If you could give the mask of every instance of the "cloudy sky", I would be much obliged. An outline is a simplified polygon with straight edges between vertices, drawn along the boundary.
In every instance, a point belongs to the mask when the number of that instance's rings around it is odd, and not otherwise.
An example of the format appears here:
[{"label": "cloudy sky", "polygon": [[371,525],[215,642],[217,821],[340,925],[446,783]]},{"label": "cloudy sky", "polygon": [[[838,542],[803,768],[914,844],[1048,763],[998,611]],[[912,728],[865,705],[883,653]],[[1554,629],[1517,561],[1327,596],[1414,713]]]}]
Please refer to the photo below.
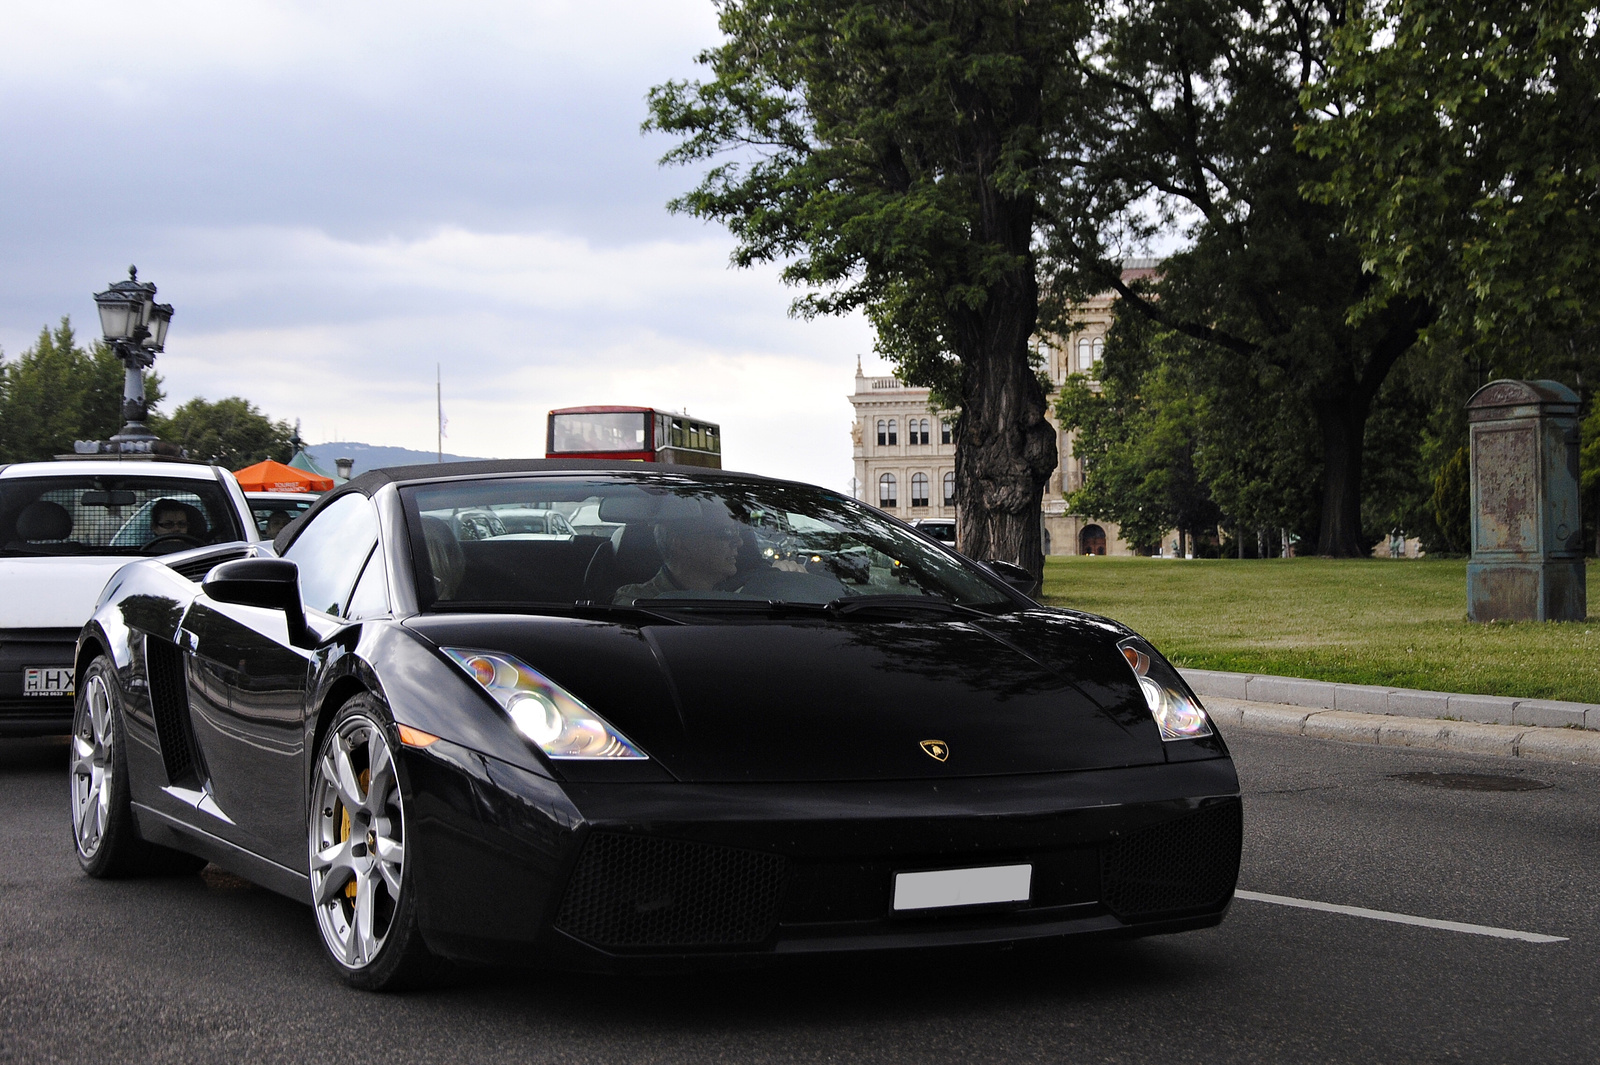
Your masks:
[{"label": "cloudy sky", "polygon": [[666,213],[663,205],[697,176],[655,164],[669,142],[639,134],[647,88],[669,78],[695,76],[694,53],[718,39],[710,0],[474,0],[464,3],[256,0],[55,0],[7,6],[0,56],[0,350],[13,357],[65,313],[86,333],[98,333],[91,295],[135,264],[177,310],[159,367],[172,400],[244,394],[274,417],[303,420],[306,437],[432,449],[435,363],[441,363],[451,452],[510,457],[543,453],[544,413],[554,406],[615,402],[685,409],[724,425],[726,465],[845,487],[850,476],[848,401],[858,352],[880,373],[861,319],[800,323],[785,313],[794,294],[769,271],[734,271],[726,265],[731,243],[722,229]]}]

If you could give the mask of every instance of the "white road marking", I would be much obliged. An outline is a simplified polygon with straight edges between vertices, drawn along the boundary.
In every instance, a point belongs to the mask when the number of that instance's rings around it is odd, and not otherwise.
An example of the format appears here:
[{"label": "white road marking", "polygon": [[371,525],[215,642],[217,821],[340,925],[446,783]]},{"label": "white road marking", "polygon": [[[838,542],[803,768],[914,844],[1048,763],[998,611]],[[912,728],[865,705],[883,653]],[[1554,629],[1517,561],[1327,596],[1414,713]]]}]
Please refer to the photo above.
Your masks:
[{"label": "white road marking", "polygon": [[1359,907],[1349,906],[1236,889],[1234,897],[1246,900],[1340,914],[1382,921],[1534,943],[1551,943],[1567,941],[1567,937],[1556,936],[1468,923],[1427,918]]}]

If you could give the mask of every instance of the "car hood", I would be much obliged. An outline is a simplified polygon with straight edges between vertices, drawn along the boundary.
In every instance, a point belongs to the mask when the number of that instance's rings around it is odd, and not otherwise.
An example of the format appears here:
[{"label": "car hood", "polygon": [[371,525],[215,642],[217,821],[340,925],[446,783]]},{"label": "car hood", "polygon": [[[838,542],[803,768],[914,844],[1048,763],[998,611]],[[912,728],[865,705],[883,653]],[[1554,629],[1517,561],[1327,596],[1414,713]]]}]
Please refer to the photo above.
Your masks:
[{"label": "car hood", "polygon": [[0,629],[80,628],[92,615],[99,596],[110,577],[118,570],[136,559],[123,556],[52,556],[0,559]]},{"label": "car hood", "polygon": [[[1165,759],[1158,732],[1111,640],[1103,634],[1045,630],[1035,635],[1026,622],[1010,622],[1011,634],[987,631],[985,621],[741,621],[635,626],[554,618],[436,617],[413,619],[408,624],[439,645],[512,653],[592,707],[679,779],[704,782],[876,780],[1052,772],[1159,763]],[[1049,656],[1028,650],[1018,634],[1055,648]]]}]

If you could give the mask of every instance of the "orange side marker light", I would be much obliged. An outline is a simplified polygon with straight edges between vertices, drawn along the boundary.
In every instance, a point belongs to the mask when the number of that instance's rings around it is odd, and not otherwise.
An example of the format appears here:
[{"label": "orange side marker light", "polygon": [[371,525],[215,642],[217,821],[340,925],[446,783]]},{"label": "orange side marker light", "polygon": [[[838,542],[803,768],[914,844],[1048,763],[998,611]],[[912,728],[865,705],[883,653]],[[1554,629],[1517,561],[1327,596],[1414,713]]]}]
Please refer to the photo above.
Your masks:
[{"label": "orange side marker light", "polygon": [[407,725],[401,724],[398,728],[400,741],[407,746],[417,748],[425,748],[439,741],[439,737],[425,732]]}]

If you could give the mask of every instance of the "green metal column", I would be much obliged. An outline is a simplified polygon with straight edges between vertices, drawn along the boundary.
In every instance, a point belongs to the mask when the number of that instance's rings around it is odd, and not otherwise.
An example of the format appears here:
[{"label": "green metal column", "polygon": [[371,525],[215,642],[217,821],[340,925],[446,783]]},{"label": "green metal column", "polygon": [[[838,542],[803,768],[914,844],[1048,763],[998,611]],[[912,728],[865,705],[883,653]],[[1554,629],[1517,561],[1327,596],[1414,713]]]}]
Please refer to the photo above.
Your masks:
[{"label": "green metal column", "polygon": [[1467,403],[1470,436],[1472,553],[1467,576],[1468,617],[1475,621],[1508,620],[1583,620],[1586,615],[1586,591],[1578,474],[1578,395],[1557,381],[1496,380],[1482,387]]}]

